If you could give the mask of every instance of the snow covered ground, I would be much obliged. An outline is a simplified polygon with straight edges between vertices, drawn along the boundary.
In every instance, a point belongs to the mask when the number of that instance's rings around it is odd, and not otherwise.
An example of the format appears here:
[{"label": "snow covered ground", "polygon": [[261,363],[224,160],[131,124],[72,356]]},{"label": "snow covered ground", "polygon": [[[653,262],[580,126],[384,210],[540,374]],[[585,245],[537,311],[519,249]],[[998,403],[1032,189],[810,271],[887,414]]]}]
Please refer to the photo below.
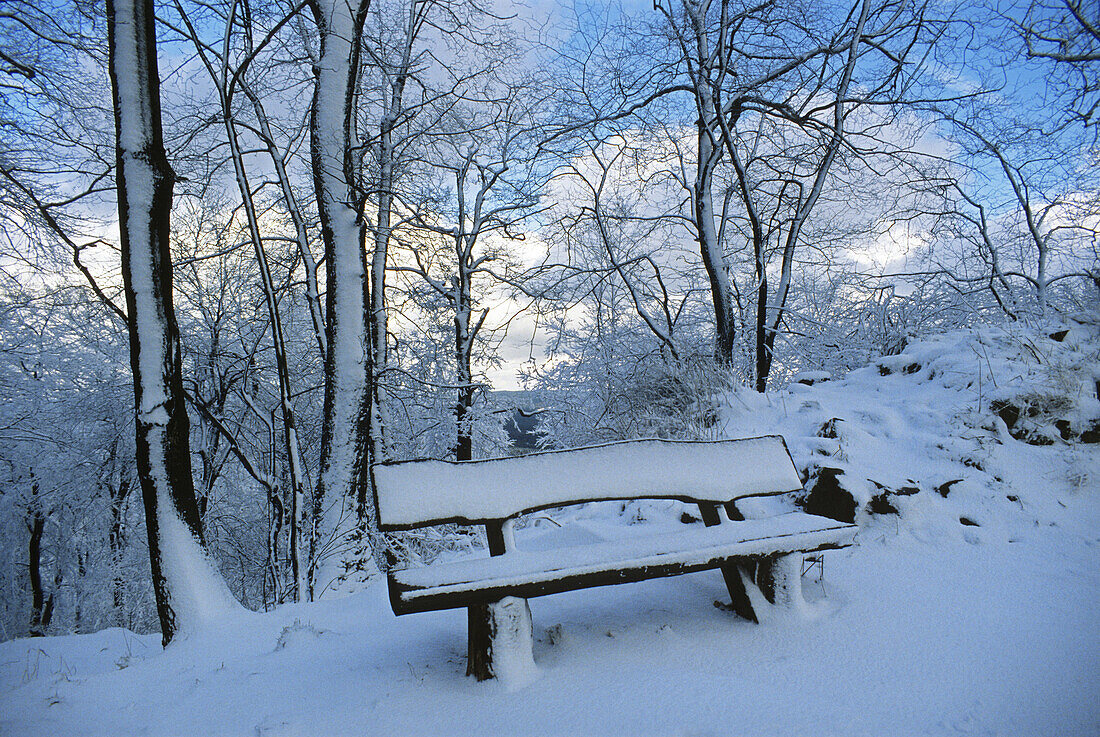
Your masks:
[{"label": "snow covered ground", "polygon": [[[0,735],[418,735],[423,734],[642,735],[1097,735],[1100,723],[1100,445],[1081,442],[1100,414],[1094,383],[1100,378],[1096,334],[1070,334],[1063,341],[991,331],[949,334],[840,379],[761,396],[748,393],[731,397],[722,414],[721,433],[733,437],[780,431],[801,471],[832,467],[860,505],[857,545],[826,554],[823,579],[815,568],[804,578],[810,609],[801,615],[775,615],[754,626],[713,605],[727,596],[718,571],[532,599],[539,676],[521,689],[465,678],[465,611],[392,616],[382,582],[347,598],[234,616],[161,650],[158,638],[113,629],[90,635],[0,643]],[[531,547],[617,535],[628,523],[679,515],[673,502],[577,510],[569,527],[533,526],[521,531]],[[990,409],[996,400],[1022,409],[1012,425]]]}]

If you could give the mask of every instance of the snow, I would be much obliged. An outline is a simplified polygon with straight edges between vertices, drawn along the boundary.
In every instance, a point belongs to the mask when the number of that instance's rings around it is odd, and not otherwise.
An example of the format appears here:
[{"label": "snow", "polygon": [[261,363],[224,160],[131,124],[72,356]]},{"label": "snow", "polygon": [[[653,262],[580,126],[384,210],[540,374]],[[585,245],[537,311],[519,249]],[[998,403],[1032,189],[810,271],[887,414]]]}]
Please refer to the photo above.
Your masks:
[{"label": "snow", "polygon": [[491,644],[493,674],[503,688],[509,692],[519,690],[538,678],[538,670],[533,659],[533,626],[530,608],[525,598],[505,597],[498,602],[489,605],[493,633]]},{"label": "snow", "polygon": [[802,485],[781,438],[773,436],[714,442],[696,442],[657,440],[634,441],[479,462],[419,461],[375,466],[379,519],[383,526],[402,527],[433,520],[461,519],[476,520],[505,518],[525,510],[545,508],[583,499],[620,499],[679,496],[723,502],[743,496],[780,493],[800,489]]},{"label": "snow", "polygon": [[[772,576],[774,580],[774,596],[777,610],[788,610],[801,614],[805,611],[805,602],[802,595],[801,576],[801,569],[804,561],[802,555],[788,555],[776,559],[772,564]],[[761,603],[753,602],[756,610],[770,611]],[[749,582],[745,582],[746,591],[752,591]]]},{"label": "snow", "polygon": [[189,637],[211,622],[243,610],[219,573],[217,567],[183,521],[173,512],[174,506],[165,491],[158,493],[158,531],[160,543],[161,569],[167,583],[172,608],[176,616],[177,637]]},{"label": "snow", "polygon": [[[939,546],[877,528],[858,548],[831,553],[826,564],[826,599],[814,602],[816,618],[751,625],[712,606],[725,595],[717,571],[534,599],[536,681],[518,691],[464,677],[465,612],[450,611],[395,618],[389,613],[383,586],[322,604],[290,606],[160,650],[155,636],[138,638],[115,629],[88,636],[0,644],[0,733],[16,735],[254,735],[469,734],[488,729],[503,735],[723,734],[735,720],[741,734],[811,734],[1095,734],[1100,721],[1094,690],[1100,667],[1100,625],[1093,614],[1098,583],[1095,551],[1081,547],[1052,570],[1051,563],[1069,547],[1058,530],[1042,530],[1042,540],[1017,552],[1005,541],[974,547],[956,535],[946,535]],[[277,650],[281,632],[307,622],[318,634],[296,637]],[[26,663],[41,648],[33,675]]]},{"label": "snow", "polygon": [[[869,479],[894,487],[911,482],[920,492],[892,497],[900,515],[860,514],[857,545],[824,554],[823,578],[816,569],[803,578],[805,602],[801,616],[765,616],[754,626],[713,605],[727,596],[719,571],[571,592],[531,600],[536,671],[525,686],[465,678],[466,614],[457,610],[394,617],[382,580],[344,599],[283,606],[267,614],[232,614],[161,650],[158,635],[137,636],[117,628],[90,635],[17,640],[0,644],[0,734],[7,735],[381,735],[465,735],[479,733],[526,735],[1095,735],[1100,733],[1100,619],[1095,614],[1100,595],[1100,449],[1080,442],[1033,446],[1000,432],[987,408],[991,392],[1062,392],[1077,399],[1070,409],[1082,422],[1096,418],[1078,384],[1093,376],[1097,338],[1058,350],[1034,340],[1041,362],[1016,335],[951,335],[909,348],[897,365],[921,364],[921,370],[881,375],[876,366],[811,387],[799,386],[763,397],[738,393],[724,410],[725,433],[738,434],[781,428],[799,469],[826,463],[843,469],[846,482],[862,496],[875,490]],[[681,507],[674,501],[643,502],[583,507],[569,513],[516,530],[520,549],[535,551],[642,530]],[[836,416],[837,438],[818,437],[822,424]],[[945,498],[934,488],[957,478]]]}]

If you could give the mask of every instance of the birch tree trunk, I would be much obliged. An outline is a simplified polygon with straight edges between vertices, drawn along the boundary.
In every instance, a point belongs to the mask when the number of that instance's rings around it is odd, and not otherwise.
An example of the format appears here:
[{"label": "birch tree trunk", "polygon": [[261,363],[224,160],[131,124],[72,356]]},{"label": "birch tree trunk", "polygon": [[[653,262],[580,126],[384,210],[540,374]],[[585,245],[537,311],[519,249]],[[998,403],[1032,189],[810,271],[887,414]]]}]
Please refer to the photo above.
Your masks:
[{"label": "birch tree trunk", "polygon": [[190,460],[189,423],[184,403],[179,332],[173,307],[169,228],[174,176],[163,145],[153,2],[149,0],[107,0],[109,61],[116,129],[116,180],[125,295],[136,408],[136,459],[146,515],[153,586],[165,646],[179,633],[189,631],[213,616],[239,608],[204,548]]},{"label": "birch tree trunk", "polygon": [[359,41],[370,0],[313,0],[311,7],[320,32],[321,47],[310,124],[313,170],[325,252],[327,336],[324,414],[316,515],[319,521],[315,548],[312,597],[333,589],[356,568],[369,575],[374,565],[369,554],[364,554],[369,493],[369,457],[371,405],[371,336],[368,319],[369,293],[369,270],[364,251],[363,199],[356,190],[354,154],[352,150],[355,102],[359,70]]}]

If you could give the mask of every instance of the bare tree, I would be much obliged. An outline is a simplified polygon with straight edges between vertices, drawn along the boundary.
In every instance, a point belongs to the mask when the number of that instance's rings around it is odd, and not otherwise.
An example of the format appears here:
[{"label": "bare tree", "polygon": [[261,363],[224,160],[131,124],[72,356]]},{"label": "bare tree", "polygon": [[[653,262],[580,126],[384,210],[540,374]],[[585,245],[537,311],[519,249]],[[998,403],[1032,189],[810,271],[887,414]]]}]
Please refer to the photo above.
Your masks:
[{"label": "bare tree", "polygon": [[[627,179],[643,175],[647,162],[639,160],[640,152],[650,141],[644,136],[633,145],[624,136],[592,144],[583,156],[575,158],[557,172],[557,178],[566,180],[568,187],[579,189],[578,199],[569,204],[574,211],[562,218],[566,238],[579,241],[571,246],[574,251],[583,250],[586,241],[596,244],[601,253],[594,260],[607,263],[622,282],[637,314],[672,362],[681,360],[681,348],[677,340],[678,323],[691,293],[681,279],[667,285],[660,259],[669,255],[673,238],[665,228],[667,218],[644,210],[647,203],[634,201],[624,190],[633,190]],[[657,183],[643,180],[645,188],[657,188]],[[578,239],[572,230],[587,226]]]},{"label": "bare tree", "polygon": [[[693,199],[704,262],[722,263],[727,271],[726,253],[739,234],[748,241],[753,273],[749,292],[755,293],[753,327],[754,384],[759,392],[765,389],[772,365],[776,338],[784,319],[798,247],[807,222],[826,189],[834,163],[842,150],[850,158],[861,154],[848,127],[856,109],[900,104],[910,70],[927,44],[930,24],[920,3],[864,1],[832,18],[813,19],[799,7],[780,8],[768,2],[753,6],[730,3],[685,3],[680,17],[665,9],[668,26],[680,29],[676,36],[692,82],[699,118],[699,141]],[[723,162],[732,170],[733,180],[720,213],[708,203],[714,174]],[[851,86],[858,64],[863,70],[858,88]],[[774,269],[779,274],[774,290],[768,285]],[[713,288],[718,271],[708,266]],[[778,268],[770,263],[777,252]],[[728,287],[715,294],[733,293]]]},{"label": "bare tree", "polygon": [[442,262],[448,265],[442,272],[430,273],[429,261],[415,244],[412,250],[416,265],[396,268],[401,271],[418,274],[433,291],[447,302],[453,328],[452,349],[458,398],[453,408],[457,426],[456,459],[469,461],[473,456],[472,411],[479,392],[473,361],[490,311],[483,298],[506,269],[508,239],[516,237],[520,224],[536,210],[539,181],[538,165],[526,146],[534,140],[537,98],[527,93],[522,82],[505,86],[500,97],[453,109],[443,119],[452,132],[433,147],[432,162],[450,180],[452,197],[440,213],[418,218],[416,227],[450,242],[450,255]]},{"label": "bare tree", "polygon": [[374,369],[373,373],[372,452],[375,458],[382,459],[386,455],[384,438],[386,409],[385,374],[389,365],[386,275],[392,234],[395,202],[398,198],[397,185],[404,151],[410,144],[409,139],[399,140],[400,131],[408,131],[421,105],[410,105],[406,98],[406,89],[410,83],[424,85],[418,78],[426,51],[421,45],[421,35],[438,3],[434,0],[413,0],[400,4],[393,19],[386,16],[386,10],[376,3],[377,19],[368,53],[372,71],[379,76],[377,132],[369,149],[373,155],[373,175],[367,196],[374,202],[373,241],[370,268],[370,335]]},{"label": "bare tree", "polygon": [[319,520],[311,596],[319,596],[355,568],[370,569],[375,563],[365,551],[370,497],[369,467],[372,391],[372,357],[369,321],[369,267],[364,254],[364,201],[358,175],[355,103],[360,71],[361,35],[370,0],[313,0],[310,6],[320,34],[320,46],[316,64],[316,84],[311,108],[310,137],[315,186],[325,252],[327,337],[324,418],[315,514]]},{"label": "bare tree", "polygon": [[1053,61],[1056,68],[1049,83],[1060,86],[1069,118],[1100,135],[1100,118],[1096,115],[1100,106],[1100,5],[1093,0],[1033,0],[1021,19],[1010,18],[1011,23],[1023,39],[1028,57]]},{"label": "bare tree", "polygon": [[982,130],[981,117],[967,119],[949,115],[949,122],[964,139],[965,150],[973,157],[972,166],[981,167],[990,162],[1001,175],[999,185],[979,188],[957,181],[954,186],[959,195],[961,216],[970,222],[979,252],[987,261],[990,289],[1004,310],[1014,317],[1026,306],[1015,303],[1011,281],[1027,284],[1038,317],[1045,318],[1051,306],[1051,286],[1071,280],[1095,279],[1095,255],[1100,236],[1097,218],[1100,214],[1100,190],[1090,185],[1088,173],[1075,177],[1071,153],[1051,145],[1038,130],[1022,124],[988,134]]},{"label": "bare tree", "polygon": [[[696,243],[710,295],[714,329],[714,355],[721,364],[733,365],[742,328],[750,333],[753,382],[763,391],[771,370],[776,336],[782,328],[796,264],[795,256],[815,207],[827,192],[837,157],[857,158],[862,155],[850,126],[857,110],[900,104],[907,80],[920,66],[920,56],[934,39],[937,25],[927,19],[922,5],[904,0],[857,2],[849,7],[812,8],[796,3],[683,0],[655,5],[660,21],[646,28],[653,62],[641,69],[630,55],[607,53],[611,91],[572,91],[588,99],[610,98],[618,101],[587,124],[604,130],[611,121],[626,127],[627,136],[663,131],[667,150],[679,152],[679,161],[667,171],[685,192],[683,202],[667,211],[668,218],[681,220]],[[747,251],[748,277],[742,273],[746,260],[734,258]],[[578,121],[566,127],[570,132],[585,125]],[[883,127],[881,119],[867,125]]]},{"label": "bare tree", "polygon": [[[247,68],[265,44],[257,48],[250,32],[245,33],[244,59],[234,66],[230,57],[237,23],[237,3],[231,4],[226,19],[221,50],[207,49],[179,0],[175,4],[199,58],[209,74],[218,96],[234,173],[258,270],[267,310],[279,389],[279,403],[289,478],[291,503],[290,550],[295,596],[297,600],[307,600],[309,588],[308,540],[313,536],[308,516],[310,510],[308,482],[304,465],[292,398],[293,392],[279,300],[261,227],[261,214],[255,200],[235,112],[234,99],[239,88],[246,85]],[[297,203],[286,184],[285,167],[279,168],[283,157],[266,134],[269,153],[284,184],[283,193],[287,198],[288,212],[298,213]],[[295,217],[299,253],[309,253],[299,215]],[[262,128],[266,122],[261,99],[254,93],[249,96]],[[277,22],[265,37],[269,40],[293,16],[294,11]],[[320,319],[311,311],[315,324]],[[307,267],[307,280],[311,270]]]},{"label": "bare tree", "polygon": [[110,0],[107,7],[110,70],[115,114],[117,162],[116,175],[122,256],[136,409],[137,465],[145,505],[151,567],[164,644],[208,618],[237,606],[204,550],[202,531],[191,472],[188,419],[184,403],[179,336],[173,304],[169,228],[174,175],[163,147],[154,9],[151,0]]}]

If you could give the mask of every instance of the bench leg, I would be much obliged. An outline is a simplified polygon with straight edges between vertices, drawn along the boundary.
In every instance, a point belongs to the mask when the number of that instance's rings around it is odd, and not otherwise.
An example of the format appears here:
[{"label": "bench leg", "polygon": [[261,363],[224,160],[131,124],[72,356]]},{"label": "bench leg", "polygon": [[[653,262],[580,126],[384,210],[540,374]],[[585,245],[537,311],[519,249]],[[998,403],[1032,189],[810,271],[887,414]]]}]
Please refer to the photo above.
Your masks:
[{"label": "bench leg", "polygon": [[793,553],[766,558],[758,564],[756,580],[758,586],[768,601],[785,608],[797,608],[803,604],[801,577],[803,553]]},{"label": "bench leg", "polygon": [[755,612],[751,601],[745,588],[743,575],[751,581],[752,577],[750,572],[744,570],[746,565],[753,565],[750,561],[729,561],[720,567],[731,601],[731,610],[742,618],[758,624],[758,618]]},{"label": "bench leg", "polygon": [[518,686],[530,678],[535,672],[532,650],[533,643],[531,614],[526,598],[506,597],[500,601],[490,604],[472,606],[468,608],[468,656],[467,675],[474,675],[478,681],[497,678]]}]

